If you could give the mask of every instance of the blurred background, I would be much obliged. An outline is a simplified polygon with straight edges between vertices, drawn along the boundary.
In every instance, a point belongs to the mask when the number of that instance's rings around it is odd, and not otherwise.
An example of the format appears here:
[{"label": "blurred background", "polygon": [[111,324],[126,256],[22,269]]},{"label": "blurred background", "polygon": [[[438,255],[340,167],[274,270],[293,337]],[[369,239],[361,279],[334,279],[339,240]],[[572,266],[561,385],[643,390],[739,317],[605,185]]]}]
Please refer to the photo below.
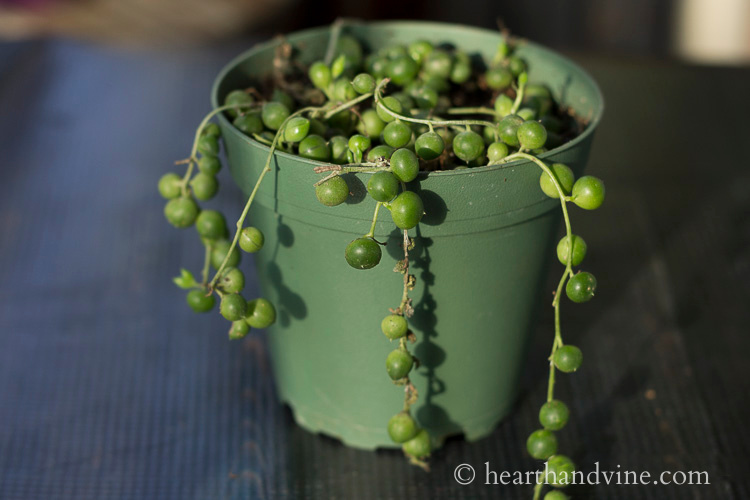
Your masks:
[{"label": "blurred background", "polygon": [[72,0],[0,0],[0,38],[19,39],[49,35],[61,35],[109,44],[150,46],[185,46],[217,42],[249,33],[266,36],[307,27],[327,24],[339,16],[367,19],[420,19],[446,21],[490,28],[506,26],[516,34],[562,50],[604,52],[611,54],[641,55],[645,54],[715,64],[747,64],[750,60],[750,3],[746,0],[547,0],[518,1],[496,0],[361,0],[357,1],[323,0],[312,2],[299,0]]}]

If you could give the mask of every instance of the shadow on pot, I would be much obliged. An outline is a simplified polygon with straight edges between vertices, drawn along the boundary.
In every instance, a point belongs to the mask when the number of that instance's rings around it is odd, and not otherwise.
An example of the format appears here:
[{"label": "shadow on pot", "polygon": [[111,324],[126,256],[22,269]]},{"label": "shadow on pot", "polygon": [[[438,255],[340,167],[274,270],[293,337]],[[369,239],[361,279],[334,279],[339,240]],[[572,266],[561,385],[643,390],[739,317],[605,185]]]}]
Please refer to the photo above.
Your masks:
[{"label": "shadow on pot", "polygon": [[350,173],[341,175],[341,177],[345,179],[350,191],[350,195],[345,202],[348,205],[353,205],[361,203],[367,196],[367,190],[365,185],[362,180],[355,175]]},{"label": "shadow on pot", "polygon": [[[434,403],[433,398],[446,390],[445,382],[438,376],[439,367],[445,362],[447,352],[435,341],[438,336],[436,328],[438,321],[436,314],[437,303],[429,290],[435,281],[435,276],[430,270],[431,259],[428,248],[433,244],[432,238],[425,238],[421,236],[419,228],[417,228],[418,244],[422,249],[418,256],[412,260],[412,269],[420,270],[418,278],[423,285],[423,292],[420,298],[414,298],[414,306],[415,312],[411,323],[422,332],[419,341],[414,350],[414,354],[420,362],[419,373],[425,377],[427,382],[427,389],[422,399],[423,403],[416,412],[416,416],[421,426],[430,431],[436,431],[442,435],[460,434],[462,430],[458,424],[453,421],[445,408]],[[419,194],[432,193],[437,200],[443,200],[432,192],[424,191]],[[441,205],[432,201],[431,206],[441,207]],[[439,209],[432,212],[439,215]],[[446,207],[443,201],[442,207]]]},{"label": "shadow on pot", "polygon": [[267,265],[267,271],[271,286],[275,289],[278,300],[276,304],[279,323],[285,327],[291,323],[292,318],[299,320],[304,319],[307,315],[307,306],[301,296],[284,284],[281,268],[276,264],[275,260],[280,246],[286,248],[290,247],[294,244],[295,238],[294,234],[290,226],[284,223],[283,217],[279,216],[277,226],[277,236],[275,245],[271,254],[271,258]]}]

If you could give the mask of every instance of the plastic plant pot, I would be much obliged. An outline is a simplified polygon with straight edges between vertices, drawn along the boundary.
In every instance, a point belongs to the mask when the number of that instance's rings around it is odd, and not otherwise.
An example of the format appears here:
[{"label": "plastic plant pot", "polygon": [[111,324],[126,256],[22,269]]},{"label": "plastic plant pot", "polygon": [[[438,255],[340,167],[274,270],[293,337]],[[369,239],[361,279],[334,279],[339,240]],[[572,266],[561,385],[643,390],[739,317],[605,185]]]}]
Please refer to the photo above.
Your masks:
[{"label": "plastic plant pot", "polygon": [[[485,437],[513,409],[536,315],[550,294],[543,288],[559,224],[559,201],[545,197],[539,186],[540,168],[527,161],[504,165],[420,174],[411,185],[424,200],[426,215],[412,235],[418,236],[411,267],[418,284],[412,295],[416,312],[410,323],[419,341],[412,349],[421,364],[410,376],[421,395],[413,414],[438,442],[450,435],[463,433],[468,441]],[[331,208],[319,204],[312,184],[322,177],[312,171],[319,163],[277,151],[250,213],[250,223],[266,233],[265,249],[253,257],[264,296],[276,303],[279,321],[267,331],[276,385],[280,398],[292,408],[297,423],[306,429],[340,438],[346,445],[369,449],[394,446],[385,430],[389,418],[403,406],[403,390],[390,383],[383,361],[394,347],[379,330],[380,321],[400,298],[401,276],[392,271],[395,261],[403,256],[401,232],[396,231],[386,210],[376,226],[375,239],[388,242],[380,266],[368,271],[354,270],[344,260],[345,245],[370,230],[374,201],[365,197],[368,174],[345,174],[353,195],[346,204]],[[530,42],[520,46],[516,52],[528,61],[530,82],[547,84],[557,100],[588,120],[585,130],[575,139],[540,156],[544,161],[566,163],[580,176],[587,161],[592,140],[604,106],[597,84],[577,65],[553,51]],[[449,43],[490,60],[502,36],[497,32],[457,25],[420,22],[378,22],[347,26],[346,30],[372,49],[422,39]],[[270,148],[238,132],[223,115],[220,119],[231,174],[242,190],[249,194],[264,164]],[[269,72],[278,40],[257,46],[236,58],[218,75],[211,95],[214,107],[230,92]],[[285,38],[299,50],[299,59],[306,64],[323,58],[329,36],[329,27],[295,32]]]}]

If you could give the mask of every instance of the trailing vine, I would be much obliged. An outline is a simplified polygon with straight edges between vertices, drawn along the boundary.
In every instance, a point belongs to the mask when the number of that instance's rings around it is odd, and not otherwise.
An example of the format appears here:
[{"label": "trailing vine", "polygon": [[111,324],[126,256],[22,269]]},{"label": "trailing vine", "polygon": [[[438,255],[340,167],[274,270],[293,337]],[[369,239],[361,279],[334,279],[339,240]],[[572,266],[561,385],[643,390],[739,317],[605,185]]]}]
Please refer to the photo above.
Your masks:
[{"label": "trailing vine", "polygon": [[[419,224],[425,212],[421,197],[408,187],[422,171],[471,168],[526,160],[540,168],[539,186],[548,197],[559,200],[566,233],[557,245],[557,257],[565,267],[553,296],[554,334],[550,353],[547,398],[538,415],[542,428],[529,435],[526,448],[532,457],[545,461],[545,472],[534,489],[534,500],[540,499],[545,483],[560,489],[570,482],[575,466],[569,457],[558,453],[556,433],[567,424],[570,409],[554,397],[556,372],[574,373],[582,364],[581,350],[562,341],[560,310],[563,289],[570,300],[579,304],[593,298],[597,280],[588,272],[573,272],[586,256],[586,241],[572,232],[568,203],[590,210],[600,207],[605,193],[602,181],[589,175],[576,180],[571,169],[562,163],[548,164],[538,156],[578,133],[578,122],[558,108],[546,86],[529,84],[525,61],[515,54],[513,44],[502,42],[469,96],[460,93],[476,72],[468,55],[458,50],[449,52],[420,39],[407,47],[389,47],[364,59],[360,43],[343,32],[343,22],[333,25],[325,58],[308,66],[305,76],[314,88],[294,87],[295,97],[309,100],[295,110],[294,98],[279,89],[239,89],[228,93],[223,104],[207,115],[198,127],[189,158],[176,163],[188,165],[184,175],[168,173],[159,180],[159,192],[166,198],[165,217],[178,229],[195,225],[206,252],[199,282],[184,268],[174,282],[188,291],[187,302],[197,312],[207,312],[215,306],[214,294],[220,298],[220,313],[231,322],[229,338],[243,338],[251,328],[267,328],[276,320],[275,306],[262,297],[248,302],[241,294],[245,277],[239,269],[240,249],[251,254],[264,248],[264,233],[244,224],[262,181],[271,170],[272,155],[279,149],[322,162],[313,172],[324,175],[312,186],[319,201],[330,208],[343,204],[351,194],[344,174],[370,173],[366,190],[375,203],[369,231],[346,245],[345,260],[354,269],[367,270],[380,264],[384,242],[374,239],[379,217],[387,211],[402,236],[403,259],[397,261],[393,270],[402,276],[398,302],[381,321],[381,333],[398,345],[386,356],[386,373],[404,391],[403,407],[387,423],[388,434],[412,462],[428,471],[433,439],[411,414],[419,395],[409,376],[420,363],[408,348],[418,339],[409,327],[414,310],[410,293],[416,285],[416,276],[410,273],[410,253],[418,243],[408,233]],[[202,209],[197,205],[216,196],[220,128],[209,120],[219,113],[226,113],[237,129],[270,147],[267,159],[236,223],[231,240],[223,214]],[[290,62],[291,47],[276,52],[274,84],[292,89],[296,66]],[[451,92],[470,105],[453,107],[447,96]],[[544,495],[547,500],[568,498],[557,488]],[[492,96],[493,108],[470,101]],[[386,96],[390,82],[401,90]],[[209,280],[210,266],[216,270]]]}]

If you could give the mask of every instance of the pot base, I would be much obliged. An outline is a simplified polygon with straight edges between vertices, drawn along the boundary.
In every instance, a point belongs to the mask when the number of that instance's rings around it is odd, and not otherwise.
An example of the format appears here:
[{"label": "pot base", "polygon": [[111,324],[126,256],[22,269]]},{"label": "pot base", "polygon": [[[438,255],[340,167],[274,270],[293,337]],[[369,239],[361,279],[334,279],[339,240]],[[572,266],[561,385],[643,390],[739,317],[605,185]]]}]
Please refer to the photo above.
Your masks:
[{"label": "pot base", "polygon": [[[346,446],[363,450],[374,451],[378,449],[400,449],[400,445],[393,443],[383,444],[383,428],[369,428],[355,422],[344,421],[340,419],[333,419],[330,415],[322,414],[310,408],[293,404],[288,399],[282,402],[289,407],[292,413],[295,423],[307,431],[316,434],[321,434],[339,441]],[[511,412],[512,406],[489,425],[485,421],[466,428],[461,432],[455,432],[440,436],[432,435],[432,442],[433,450],[441,449],[446,439],[461,436],[468,442],[474,442],[489,436],[497,427]]]}]

